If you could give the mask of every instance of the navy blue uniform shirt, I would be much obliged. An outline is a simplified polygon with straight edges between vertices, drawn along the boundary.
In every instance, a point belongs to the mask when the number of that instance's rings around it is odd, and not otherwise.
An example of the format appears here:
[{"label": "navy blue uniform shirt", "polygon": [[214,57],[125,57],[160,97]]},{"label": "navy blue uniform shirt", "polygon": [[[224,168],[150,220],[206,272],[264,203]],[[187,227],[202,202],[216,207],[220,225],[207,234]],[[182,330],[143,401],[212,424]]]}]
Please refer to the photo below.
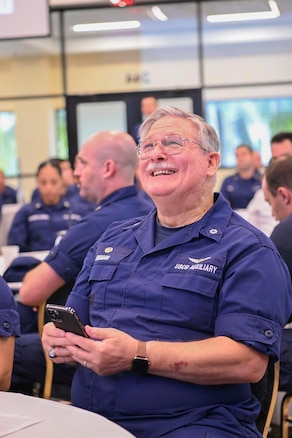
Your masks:
[{"label": "navy blue uniform shirt", "polygon": [[[155,246],[156,210],[144,218],[112,224],[88,253],[67,303],[75,309],[83,321],[95,327],[113,327],[126,332],[137,339],[183,342],[205,339],[216,336],[229,337],[269,356],[276,361],[279,356],[281,332],[292,310],[291,283],[288,269],[270,239],[231,210],[223,196],[216,197],[216,202],[201,220],[177,230]],[[250,384],[200,385],[157,376],[150,373],[143,376],[125,372],[103,377],[78,364],[72,387],[72,400],[74,405],[99,413],[118,423],[140,438],[155,438],[185,427],[188,434],[173,433],[170,437],[185,436],[206,437],[211,429],[215,437],[260,437],[254,423],[260,409],[259,403],[252,394]]]},{"label": "navy blue uniform shirt", "polygon": [[[78,186],[75,184],[68,187],[66,192],[64,196],[66,200],[71,201],[73,201],[75,207],[75,211],[81,214],[83,218],[84,216],[88,214],[93,212],[96,206],[97,205],[93,203],[89,201],[88,201],[80,196]],[[32,194],[31,199],[32,202],[36,202],[41,200],[40,194],[38,188],[35,188]]]},{"label": "navy blue uniform shirt", "polygon": [[0,193],[0,203],[1,207],[3,204],[10,204],[17,203],[17,190],[9,186],[5,186],[4,192],[2,193]]},{"label": "navy blue uniform shirt", "polygon": [[35,251],[48,250],[53,246],[59,232],[67,230],[72,226],[76,224],[84,217],[78,212],[78,208],[73,203],[63,198],[57,205],[45,205],[42,201],[32,202],[21,207],[15,215],[8,235],[8,245],[19,245],[21,251]]},{"label": "navy blue uniform shirt", "polygon": [[154,207],[152,201],[145,198],[142,192],[138,190],[136,186],[132,185],[118,190],[112,193],[101,202],[93,213],[88,215],[73,228],[68,231],[57,246],[53,247],[45,260],[65,282],[69,282],[75,279],[81,268],[86,253],[112,222],[131,218],[137,216],[144,216]]},{"label": "navy blue uniform shirt", "polygon": [[220,191],[229,202],[232,209],[242,209],[246,208],[248,204],[251,200],[257,190],[261,188],[261,176],[259,172],[255,172],[252,178],[246,179],[242,179],[238,173],[235,174],[228,177],[224,180]]},{"label": "navy blue uniform shirt", "polygon": [[4,192],[0,193],[0,220],[1,218],[1,214],[2,206],[5,204],[16,204],[17,202],[17,191],[13,188],[9,186],[5,186]]},{"label": "navy blue uniform shirt", "polygon": [[287,265],[290,273],[291,278],[292,280],[292,214],[277,224],[274,229],[270,237],[276,246]]},{"label": "navy blue uniform shirt", "polygon": [[4,280],[0,275],[0,337],[16,336],[20,336],[20,325],[18,312],[16,303],[11,291],[8,286]]}]

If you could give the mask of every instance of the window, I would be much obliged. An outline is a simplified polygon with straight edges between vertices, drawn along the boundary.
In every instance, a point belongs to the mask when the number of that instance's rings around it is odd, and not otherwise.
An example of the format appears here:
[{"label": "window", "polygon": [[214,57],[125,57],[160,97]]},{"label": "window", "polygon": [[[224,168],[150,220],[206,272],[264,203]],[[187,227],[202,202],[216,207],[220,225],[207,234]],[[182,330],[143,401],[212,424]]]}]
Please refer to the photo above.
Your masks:
[{"label": "window", "polygon": [[0,167],[4,172],[6,176],[16,177],[20,172],[17,152],[16,136],[15,132],[16,118],[14,112],[0,112]]},{"label": "window", "polygon": [[210,101],[205,104],[205,117],[207,122],[215,128],[221,142],[221,167],[233,167],[236,165],[235,160],[235,150],[238,145],[242,143],[248,144],[255,150],[260,152],[262,159],[263,165],[267,165],[271,157],[271,152],[270,141],[273,135],[281,131],[292,131],[292,97],[285,98],[270,98],[248,99],[240,99],[224,101]]},{"label": "window", "polygon": [[58,158],[64,159],[68,159],[69,157],[68,141],[67,134],[66,109],[61,109],[56,111],[56,139],[57,147],[56,154]]}]

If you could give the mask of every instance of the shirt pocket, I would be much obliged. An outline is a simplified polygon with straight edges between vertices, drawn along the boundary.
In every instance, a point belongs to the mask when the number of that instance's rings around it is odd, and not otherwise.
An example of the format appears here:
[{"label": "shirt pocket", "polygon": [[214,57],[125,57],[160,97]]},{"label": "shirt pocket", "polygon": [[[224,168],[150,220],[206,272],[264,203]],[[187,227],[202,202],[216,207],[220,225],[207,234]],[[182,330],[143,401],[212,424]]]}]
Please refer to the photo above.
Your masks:
[{"label": "shirt pocket", "polygon": [[193,339],[197,336],[203,337],[208,336],[213,332],[214,321],[217,313],[218,303],[218,292],[226,257],[217,257],[205,263],[175,263],[165,274],[162,278],[160,283],[161,289],[161,305],[159,318],[159,322],[152,326],[159,331],[167,332],[170,336],[179,339]]},{"label": "shirt pocket", "polygon": [[92,310],[97,312],[116,307],[120,307],[123,301],[123,292],[119,286],[120,282],[114,279],[115,273],[116,273],[121,262],[124,262],[127,257],[134,251],[128,248],[117,248],[107,247],[103,250],[98,246],[95,257],[95,261],[91,269],[89,276],[89,282],[91,285],[91,292],[90,301]]}]

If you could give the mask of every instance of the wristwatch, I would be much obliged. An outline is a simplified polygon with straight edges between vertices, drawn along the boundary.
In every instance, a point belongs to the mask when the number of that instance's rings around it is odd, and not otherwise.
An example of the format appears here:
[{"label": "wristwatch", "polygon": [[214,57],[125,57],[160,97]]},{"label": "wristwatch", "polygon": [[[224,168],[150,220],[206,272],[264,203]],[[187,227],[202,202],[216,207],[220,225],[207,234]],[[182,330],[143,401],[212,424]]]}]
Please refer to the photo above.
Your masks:
[{"label": "wristwatch", "polygon": [[138,341],[138,347],[136,356],[133,358],[132,363],[131,371],[137,374],[147,374],[150,363],[146,353],[146,342],[142,341]]}]

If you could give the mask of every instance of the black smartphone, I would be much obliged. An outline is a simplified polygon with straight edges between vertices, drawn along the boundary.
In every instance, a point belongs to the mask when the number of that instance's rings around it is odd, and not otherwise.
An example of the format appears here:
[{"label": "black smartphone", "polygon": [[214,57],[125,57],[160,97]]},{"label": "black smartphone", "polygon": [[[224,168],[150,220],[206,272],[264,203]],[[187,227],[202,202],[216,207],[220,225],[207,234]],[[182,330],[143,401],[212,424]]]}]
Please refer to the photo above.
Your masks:
[{"label": "black smartphone", "polygon": [[58,328],[62,329],[67,332],[71,332],[84,337],[89,337],[86,332],[84,326],[73,308],[65,306],[50,304],[46,304],[46,311],[49,316],[51,320],[55,325]]}]

